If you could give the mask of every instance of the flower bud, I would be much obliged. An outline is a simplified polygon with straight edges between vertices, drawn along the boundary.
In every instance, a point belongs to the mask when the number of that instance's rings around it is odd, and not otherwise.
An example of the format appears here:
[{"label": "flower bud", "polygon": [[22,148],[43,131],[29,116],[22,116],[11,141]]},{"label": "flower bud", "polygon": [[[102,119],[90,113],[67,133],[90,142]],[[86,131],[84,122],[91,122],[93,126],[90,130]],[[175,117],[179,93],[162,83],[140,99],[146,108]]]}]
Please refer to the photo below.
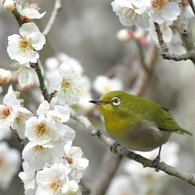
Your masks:
[{"label": "flower bud", "polygon": [[11,72],[8,70],[7,70],[0,68],[0,86],[1,86],[9,82],[11,78]]},{"label": "flower bud", "polygon": [[16,5],[17,5],[15,1],[13,0],[5,0],[3,1],[4,11],[11,12],[12,12],[16,9]]},{"label": "flower bud", "polygon": [[126,29],[120,29],[122,30],[118,31],[117,36],[116,34],[117,39],[123,42],[126,42],[130,40],[133,36],[133,32],[130,31]]}]

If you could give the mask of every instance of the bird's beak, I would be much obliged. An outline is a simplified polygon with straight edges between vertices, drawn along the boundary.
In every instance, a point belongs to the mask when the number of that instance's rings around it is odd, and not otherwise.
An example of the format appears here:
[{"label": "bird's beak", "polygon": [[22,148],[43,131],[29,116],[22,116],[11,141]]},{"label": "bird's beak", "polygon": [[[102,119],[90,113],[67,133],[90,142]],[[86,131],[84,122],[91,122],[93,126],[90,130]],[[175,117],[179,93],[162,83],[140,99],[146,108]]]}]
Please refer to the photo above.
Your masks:
[{"label": "bird's beak", "polygon": [[99,105],[104,105],[108,103],[101,100],[91,100],[88,102],[93,103]]}]

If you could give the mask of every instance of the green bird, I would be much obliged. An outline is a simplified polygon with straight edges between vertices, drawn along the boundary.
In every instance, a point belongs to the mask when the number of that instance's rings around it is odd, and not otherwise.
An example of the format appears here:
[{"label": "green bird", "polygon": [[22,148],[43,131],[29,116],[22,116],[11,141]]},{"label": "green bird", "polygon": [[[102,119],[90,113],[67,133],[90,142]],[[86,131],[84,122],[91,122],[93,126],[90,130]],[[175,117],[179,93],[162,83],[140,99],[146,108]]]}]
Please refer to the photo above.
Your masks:
[{"label": "green bird", "polygon": [[161,146],[167,142],[172,132],[174,132],[183,134],[184,133],[192,135],[190,132],[180,127],[168,111],[153,101],[142,97],[138,97],[127,93],[122,91],[111,91],[101,96],[99,100],[91,100],[90,102],[95,104],[99,107],[100,111],[104,118],[105,123],[105,127],[108,133],[116,142],[125,147],[131,150],[144,151],[150,151],[154,149],[159,147],[159,152],[157,158],[152,162],[156,164],[157,171],[160,158]]}]

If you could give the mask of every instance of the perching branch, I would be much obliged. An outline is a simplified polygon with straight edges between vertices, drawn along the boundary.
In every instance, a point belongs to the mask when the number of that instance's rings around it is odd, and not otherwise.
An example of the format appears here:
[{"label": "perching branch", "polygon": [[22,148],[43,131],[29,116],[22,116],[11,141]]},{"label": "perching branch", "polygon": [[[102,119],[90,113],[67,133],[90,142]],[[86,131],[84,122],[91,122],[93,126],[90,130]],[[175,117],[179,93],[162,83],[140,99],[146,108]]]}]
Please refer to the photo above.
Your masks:
[{"label": "perching branch", "polygon": [[[107,137],[94,127],[87,118],[76,112],[72,109],[71,110],[71,117],[75,120],[82,124],[91,135],[94,136],[96,135],[100,140],[106,144],[106,145],[111,146],[113,142],[113,140]],[[170,166],[163,162],[160,162],[158,167],[159,169],[160,170],[170,175],[174,176],[183,180],[194,186],[195,186],[195,174],[191,172],[183,170]],[[145,167],[151,167],[155,168],[155,165],[152,165],[152,160],[150,160],[129,150],[119,145],[115,148],[118,153],[128,158],[136,161],[140,163]]]},{"label": "perching branch", "polygon": [[53,11],[47,25],[46,26],[43,32],[41,33],[46,37],[48,35],[52,28],[57,17],[58,13],[61,8],[61,0],[56,0],[55,3]]}]

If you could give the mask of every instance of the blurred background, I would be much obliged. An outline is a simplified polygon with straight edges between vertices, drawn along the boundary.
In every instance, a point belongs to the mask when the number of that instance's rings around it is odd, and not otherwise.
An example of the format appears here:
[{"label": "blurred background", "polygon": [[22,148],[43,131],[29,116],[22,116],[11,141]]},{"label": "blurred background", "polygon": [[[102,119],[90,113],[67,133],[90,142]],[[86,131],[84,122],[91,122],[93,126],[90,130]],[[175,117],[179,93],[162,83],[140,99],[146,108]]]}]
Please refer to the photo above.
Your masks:
[{"label": "blurred background", "polygon": [[[140,86],[143,86],[143,81],[147,84],[139,95],[153,100],[169,110],[180,126],[195,134],[195,69],[190,60],[177,62],[162,59],[160,55],[158,47],[152,41],[142,45],[144,56],[144,60],[151,65],[151,73],[148,79],[144,80],[144,70],[140,58],[140,51],[136,41],[133,40],[126,42],[119,41],[116,37],[117,32],[124,28],[115,14],[112,9],[110,0],[101,0],[97,1],[87,0],[63,0],[61,9],[53,27],[47,38],[47,42],[44,48],[40,52],[40,59],[44,68],[48,62],[48,58],[55,57],[61,52],[79,61],[83,68],[83,75],[87,76],[89,83],[94,85],[89,85],[89,95],[77,109],[91,120],[94,126],[100,127],[101,131],[105,132],[101,118],[97,109],[89,105],[88,101],[92,98],[97,98],[101,96],[100,90],[98,91],[94,83],[96,79],[99,75],[104,75],[111,79],[115,78],[123,82],[118,88],[137,95]],[[194,195],[195,188],[191,185],[177,178],[161,173],[157,173],[152,169],[144,168],[137,163],[127,159],[123,159],[105,195],[166,195],[174,193],[178,195]],[[185,170],[195,172],[195,141],[194,136],[173,134],[170,139],[170,143],[166,144],[163,149],[163,154],[161,158],[166,163]],[[84,128],[72,119],[68,124],[75,130],[77,134],[74,145],[81,147],[86,158],[89,159],[89,167],[85,170],[83,180],[89,184],[91,180],[98,179],[94,177],[98,170],[103,157],[108,149],[102,142],[95,137],[90,136]],[[1,5],[0,18],[0,24],[1,28],[0,35],[0,67],[9,70],[14,71],[10,65],[12,62],[6,51],[7,45],[7,36],[14,34],[18,34],[18,25],[13,16],[9,12],[4,12]],[[38,4],[41,13],[46,11],[46,15],[40,20],[34,21],[40,28],[42,32],[49,19],[54,6],[54,0],[38,0],[36,1],[28,1]],[[25,105],[35,113],[38,106],[39,102],[35,97],[40,96],[40,91],[29,88],[22,91],[21,95],[25,100]],[[24,194],[23,185],[17,175],[16,175],[7,190],[0,190],[0,195]],[[173,43],[170,47],[170,53],[180,54],[185,52],[182,46]],[[22,151],[22,147],[14,137],[8,140],[8,142],[11,148],[16,148]],[[142,154],[149,158],[153,158],[154,152]],[[104,88],[103,83],[99,82],[100,88]],[[3,92],[6,93],[6,89],[10,85],[6,85]],[[16,83],[12,80],[14,87],[18,87]],[[83,84],[84,89],[88,84]],[[152,63],[148,62],[153,58]]]}]

